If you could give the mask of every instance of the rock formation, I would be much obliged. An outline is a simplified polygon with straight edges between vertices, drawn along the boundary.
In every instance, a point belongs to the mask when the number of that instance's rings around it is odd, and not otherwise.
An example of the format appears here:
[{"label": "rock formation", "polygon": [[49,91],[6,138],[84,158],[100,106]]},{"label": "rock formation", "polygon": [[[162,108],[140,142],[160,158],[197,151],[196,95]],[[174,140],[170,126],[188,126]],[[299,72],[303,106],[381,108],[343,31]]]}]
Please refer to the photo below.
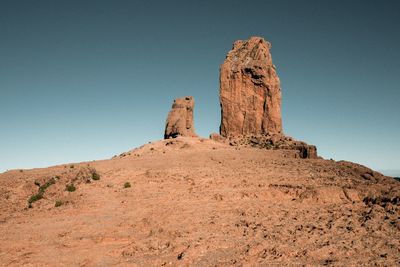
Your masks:
[{"label": "rock formation", "polygon": [[260,37],[252,37],[248,40],[244,41],[240,40],[235,42],[232,49],[227,55],[225,60],[220,69],[220,94],[221,116],[220,135],[213,134],[209,137],[215,141],[220,141],[225,138],[230,145],[239,146],[246,146],[270,149],[281,149],[296,150],[295,156],[302,158],[317,158],[317,151],[316,147],[294,139],[283,134],[281,114],[281,94],[280,81],[273,64],[270,52],[271,44]]},{"label": "rock formation", "polygon": [[[281,135],[261,135],[255,136],[247,135],[249,136],[230,137],[225,140],[227,142],[232,146],[236,146],[251,147],[265,149],[275,149],[292,150],[295,152],[293,156],[296,158],[318,158],[316,146],[312,145],[308,145],[307,143],[293,139],[292,137]],[[215,141],[219,141],[218,136],[214,134],[209,138]]]},{"label": "rock formation", "polygon": [[194,102],[194,98],[190,96],[179,98],[175,99],[171,110],[168,115],[165,128],[164,139],[173,138],[180,136],[184,136],[195,137],[196,135],[194,130],[193,117]]},{"label": "rock formation", "polygon": [[246,41],[239,40],[235,42],[232,49],[228,54],[220,69],[220,91],[221,119],[220,134],[225,137],[231,136],[248,135],[277,134],[282,134],[281,107],[281,94],[280,81],[273,64],[270,52],[271,44],[260,37],[252,37]]}]

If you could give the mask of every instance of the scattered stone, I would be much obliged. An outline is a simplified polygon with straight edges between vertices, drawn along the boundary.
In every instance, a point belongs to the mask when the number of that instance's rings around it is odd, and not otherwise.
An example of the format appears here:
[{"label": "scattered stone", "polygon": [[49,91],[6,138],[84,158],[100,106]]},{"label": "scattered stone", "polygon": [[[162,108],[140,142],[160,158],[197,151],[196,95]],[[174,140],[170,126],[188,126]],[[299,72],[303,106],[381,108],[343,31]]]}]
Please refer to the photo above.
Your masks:
[{"label": "scattered stone", "polygon": [[182,260],[184,256],[184,252],[182,252],[178,254],[177,258],[178,260]]},{"label": "scattered stone", "polygon": [[222,136],[221,135],[216,133],[212,133],[211,135],[210,133],[210,139],[215,141],[218,142],[225,142],[226,138]]},{"label": "scattered stone", "polygon": [[317,148],[315,146],[306,144],[306,143],[301,141],[297,141],[290,137],[282,135],[270,135],[258,135],[240,136],[236,137],[234,136],[226,138],[231,146],[246,147],[251,147],[265,149],[274,149],[291,150],[295,150],[296,152],[294,156],[298,158],[305,158],[314,159],[318,158],[317,152]]}]

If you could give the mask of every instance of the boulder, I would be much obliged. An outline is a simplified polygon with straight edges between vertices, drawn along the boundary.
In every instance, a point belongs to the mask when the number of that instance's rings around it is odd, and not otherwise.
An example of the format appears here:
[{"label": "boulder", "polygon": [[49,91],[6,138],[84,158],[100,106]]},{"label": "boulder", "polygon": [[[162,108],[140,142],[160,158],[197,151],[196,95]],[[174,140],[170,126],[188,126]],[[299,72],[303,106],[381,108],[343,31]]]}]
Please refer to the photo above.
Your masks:
[{"label": "boulder", "polygon": [[[225,142],[230,144],[231,146],[246,147],[261,148],[259,149],[287,150],[294,151],[290,155],[296,158],[313,159],[319,158],[317,154],[317,150],[316,146],[308,144],[304,142],[295,140],[291,137],[282,135],[247,135],[245,136],[231,136],[226,138]],[[215,140],[216,136],[210,136],[211,139]]]},{"label": "boulder", "polygon": [[299,151],[299,156],[300,158],[304,158],[317,159],[318,158],[316,146],[312,145],[309,145],[303,142],[301,142],[301,144],[294,147]]}]

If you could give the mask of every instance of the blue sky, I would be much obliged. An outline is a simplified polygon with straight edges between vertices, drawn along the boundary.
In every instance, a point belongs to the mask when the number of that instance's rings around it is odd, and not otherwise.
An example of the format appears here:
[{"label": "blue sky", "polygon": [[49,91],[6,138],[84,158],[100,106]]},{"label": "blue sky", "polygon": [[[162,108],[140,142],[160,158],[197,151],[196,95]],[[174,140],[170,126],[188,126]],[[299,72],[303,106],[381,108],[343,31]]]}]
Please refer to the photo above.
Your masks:
[{"label": "blue sky", "polygon": [[107,158],[145,143],[162,138],[166,116],[174,98],[187,95],[195,96],[195,126],[198,134],[205,137],[218,130],[220,118],[218,94],[219,67],[235,40],[261,36],[272,43],[272,56],[281,80],[283,98],[282,109],[284,133],[316,145],[323,157],[357,162],[379,170],[400,170],[399,150],[400,114],[400,30],[400,4],[396,1],[122,1],[3,1],[0,5],[0,172],[8,169],[41,167],[64,163]]}]

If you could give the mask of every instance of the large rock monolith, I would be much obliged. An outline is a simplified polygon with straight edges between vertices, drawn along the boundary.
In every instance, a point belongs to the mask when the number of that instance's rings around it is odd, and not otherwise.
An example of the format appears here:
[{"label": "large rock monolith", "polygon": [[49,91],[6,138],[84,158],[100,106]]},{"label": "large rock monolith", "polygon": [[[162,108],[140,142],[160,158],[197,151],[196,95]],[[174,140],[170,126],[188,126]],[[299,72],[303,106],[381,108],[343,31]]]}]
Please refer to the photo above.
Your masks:
[{"label": "large rock monolith", "polygon": [[168,115],[164,134],[164,138],[167,139],[171,138],[175,138],[179,136],[183,136],[196,137],[193,120],[194,98],[190,96],[179,98],[175,99],[173,103],[172,108]]},{"label": "large rock monolith", "polygon": [[282,134],[281,105],[281,94],[280,81],[273,64],[270,52],[271,44],[260,37],[252,37],[248,40],[244,41],[240,40],[235,42],[232,49],[227,55],[225,60],[220,69],[220,93],[221,117],[220,134],[225,137],[234,136],[259,135],[270,134],[278,135]]},{"label": "large rock monolith", "polygon": [[220,71],[220,94],[221,116],[220,135],[213,134],[209,137],[215,141],[228,141],[230,145],[239,146],[248,146],[269,149],[282,149],[295,151],[295,156],[302,158],[317,158],[317,148],[302,141],[297,141],[290,137],[285,136],[282,129],[281,108],[281,93],[280,80],[276,72],[276,69],[272,62],[272,58],[270,52],[271,44],[260,37],[252,37],[248,40],[240,40],[235,42],[231,51],[229,51],[224,62],[221,66]]}]

